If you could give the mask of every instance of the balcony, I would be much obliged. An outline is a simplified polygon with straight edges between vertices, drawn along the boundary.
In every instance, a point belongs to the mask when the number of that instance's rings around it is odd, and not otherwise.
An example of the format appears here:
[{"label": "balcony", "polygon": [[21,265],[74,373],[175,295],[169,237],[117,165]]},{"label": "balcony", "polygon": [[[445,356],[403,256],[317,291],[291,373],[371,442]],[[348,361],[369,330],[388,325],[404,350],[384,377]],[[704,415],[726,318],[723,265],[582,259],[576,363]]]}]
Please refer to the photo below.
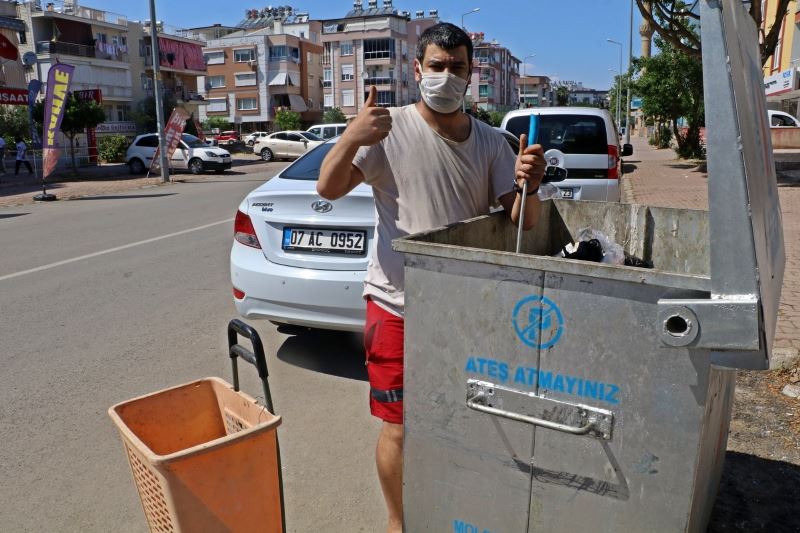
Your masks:
[{"label": "balcony", "polygon": [[397,83],[397,79],[390,77],[369,77],[364,80],[365,87],[368,87],[374,85],[379,89],[385,88],[389,89],[395,87]]},{"label": "balcony", "polygon": [[42,41],[36,43],[36,54],[54,54],[93,58],[96,58],[96,50],[94,46],[90,46],[73,43],[63,42]]}]

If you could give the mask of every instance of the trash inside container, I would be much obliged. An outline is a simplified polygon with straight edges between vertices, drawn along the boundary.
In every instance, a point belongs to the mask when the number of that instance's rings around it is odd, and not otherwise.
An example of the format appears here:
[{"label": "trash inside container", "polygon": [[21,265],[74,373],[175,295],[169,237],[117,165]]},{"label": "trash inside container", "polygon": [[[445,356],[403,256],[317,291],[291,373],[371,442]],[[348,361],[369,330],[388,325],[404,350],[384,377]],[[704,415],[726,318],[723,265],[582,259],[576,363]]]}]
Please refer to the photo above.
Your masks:
[{"label": "trash inside container", "polygon": [[150,530],[154,532],[282,532],[282,522],[277,431],[281,418],[272,414],[245,393],[235,391],[226,381],[212,377],[171,388],[118,404],[110,408],[109,413],[120,432]]},{"label": "trash inside container", "polygon": [[[394,247],[405,254],[404,512],[406,530],[496,533],[602,531],[704,531],[714,503],[724,457],[735,383],[733,368],[767,368],[773,339],[784,266],[783,240],[755,26],[740,1],[701,0],[710,207],[709,212],[596,202],[545,200],[536,229],[526,234],[521,253],[515,253],[516,230],[502,212],[396,241]],[[553,257],[584,228],[593,227],[654,268],[636,268]]]}]

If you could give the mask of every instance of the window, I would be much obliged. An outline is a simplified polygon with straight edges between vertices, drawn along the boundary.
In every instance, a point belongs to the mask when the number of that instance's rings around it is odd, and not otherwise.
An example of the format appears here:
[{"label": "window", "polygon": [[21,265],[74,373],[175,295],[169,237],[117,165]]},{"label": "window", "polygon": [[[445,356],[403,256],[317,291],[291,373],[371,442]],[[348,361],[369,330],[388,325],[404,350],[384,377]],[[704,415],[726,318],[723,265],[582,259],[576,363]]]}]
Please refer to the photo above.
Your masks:
[{"label": "window", "polygon": [[330,65],[332,61],[332,42],[327,42],[323,43],[323,47],[322,64],[325,65]]},{"label": "window", "polygon": [[228,102],[227,98],[208,98],[209,104],[207,108],[207,112],[227,112],[228,108]]},{"label": "window", "polygon": [[313,63],[313,55],[311,52],[307,52],[307,63],[308,65],[312,65]]},{"label": "window", "polygon": [[332,87],[332,83],[333,73],[331,68],[325,68],[323,71],[323,87]]},{"label": "window", "polygon": [[353,55],[353,45],[352,41],[342,41],[340,44],[340,56],[348,56]]},{"label": "window", "polygon": [[351,107],[355,106],[354,97],[354,90],[342,90],[342,107]]},{"label": "window", "polygon": [[386,59],[395,58],[395,39],[384,38],[386,39],[378,39],[364,40],[364,60],[377,59]]},{"label": "window", "polygon": [[28,39],[25,35],[25,31],[18,31],[17,34],[17,41],[21,44],[26,44],[28,43]]},{"label": "window", "polygon": [[103,108],[106,121],[114,121],[114,106],[112,105],[104,105]]},{"label": "window", "polygon": [[480,84],[482,85],[479,85],[479,98],[485,98],[489,97],[489,86],[484,84]]},{"label": "window", "polygon": [[256,73],[252,72],[246,72],[242,73],[235,73],[235,86],[253,86],[257,85],[257,78]]},{"label": "window", "polygon": [[325,94],[324,97],[324,107],[327,108],[332,108],[334,105],[334,95],[332,94]]},{"label": "window", "polygon": [[119,121],[130,121],[131,106],[127,104],[117,105],[117,115]]},{"label": "window", "polygon": [[144,90],[148,90],[152,88],[151,81],[151,80],[147,75],[146,73],[141,73],[140,77],[142,89]]},{"label": "window", "polygon": [[96,40],[101,43],[107,43],[107,34],[103,33],[97,33],[96,36]]},{"label": "window", "polygon": [[[608,149],[608,143],[605,124],[602,118],[589,115],[541,115],[539,126],[539,139],[545,151],[554,148],[561,150],[564,154],[606,154]],[[505,129],[517,136],[528,132],[529,122],[529,116],[520,116],[509,119]]]},{"label": "window", "polygon": [[216,51],[214,52],[208,52],[203,55],[205,59],[207,64],[211,65],[216,64],[225,64],[225,53],[222,51]]},{"label": "window", "polygon": [[242,111],[248,111],[257,109],[257,98],[253,97],[247,98],[237,98],[237,110]]},{"label": "window", "polygon": [[148,135],[139,139],[139,140],[136,144],[137,147],[154,147],[152,148],[158,147],[158,135]]},{"label": "window", "polygon": [[256,59],[255,50],[253,49],[244,49],[242,50],[234,50],[234,61],[238,63],[243,63],[253,61]]},{"label": "window", "polygon": [[214,76],[207,76],[207,86],[210,88],[218,88],[225,87],[225,75],[216,75]]},{"label": "window", "polygon": [[345,64],[347,65],[342,65],[342,72],[341,81],[350,81],[354,80],[354,65],[350,64]]},{"label": "window", "polygon": [[269,56],[269,60],[272,62],[286,60],[288,51],[287,46],[283,45],[278,46],[274,46],[270,48]]}]

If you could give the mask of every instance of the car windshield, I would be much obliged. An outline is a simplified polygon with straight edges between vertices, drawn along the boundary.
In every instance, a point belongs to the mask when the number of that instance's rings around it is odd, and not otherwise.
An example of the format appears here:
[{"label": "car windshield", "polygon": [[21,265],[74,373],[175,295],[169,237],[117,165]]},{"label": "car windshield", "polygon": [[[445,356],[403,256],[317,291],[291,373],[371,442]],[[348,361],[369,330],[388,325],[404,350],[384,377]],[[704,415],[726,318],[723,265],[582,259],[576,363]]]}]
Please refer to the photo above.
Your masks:
[{"label": "car windshield", "polygon": [[325,157],[334,145],[334,143],[325,143],[315,148],[299,159],[282,173],[280,177],[286,179],[309,180],[316,180],[319,178],[320,168]]},{"label": "car windshield", "polygon": [[300,134],[309,140],[314,141],[319,141],[323,140],[318,136],[313,133],[309,132],[305,131],[307,132],[299,132]]},{"label": "car windshield", "polygon": [[194,136],[189,134],[182,134],[182,141],[188,146],[192,148],[205,147],[209,146],[205,142]]},{"label": "car windshield", "polygon": [[[539,115],[539,141],[545,151],[555,148],[566,154],[608,154],[608,142],[604,120],[600,116],[584,115]],[[524,133],[528,133],[530,120],[528,116],[520,116],[509,119],[506,129],[518,137]]]}]

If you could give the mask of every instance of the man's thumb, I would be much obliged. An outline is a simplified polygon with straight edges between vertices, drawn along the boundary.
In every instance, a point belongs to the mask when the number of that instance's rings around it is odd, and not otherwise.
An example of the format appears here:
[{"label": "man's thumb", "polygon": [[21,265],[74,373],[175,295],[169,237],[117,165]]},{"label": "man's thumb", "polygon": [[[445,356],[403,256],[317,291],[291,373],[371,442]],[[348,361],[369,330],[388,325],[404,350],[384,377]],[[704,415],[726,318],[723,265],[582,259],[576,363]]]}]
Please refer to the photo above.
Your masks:
[{"label": "man's thumb", "polygon": [[519,156],[525,155],[524,154],[524,152],[527,147],[527,144],[528,138],[527,134],[521,134],[520,138],[519,147]]},{"label": "man's thumb", "polygon": [[377,91],[376,86],[372,85],[370,88],[369,94],[365,102],[365,107],[375,107],[377,98]]}]

